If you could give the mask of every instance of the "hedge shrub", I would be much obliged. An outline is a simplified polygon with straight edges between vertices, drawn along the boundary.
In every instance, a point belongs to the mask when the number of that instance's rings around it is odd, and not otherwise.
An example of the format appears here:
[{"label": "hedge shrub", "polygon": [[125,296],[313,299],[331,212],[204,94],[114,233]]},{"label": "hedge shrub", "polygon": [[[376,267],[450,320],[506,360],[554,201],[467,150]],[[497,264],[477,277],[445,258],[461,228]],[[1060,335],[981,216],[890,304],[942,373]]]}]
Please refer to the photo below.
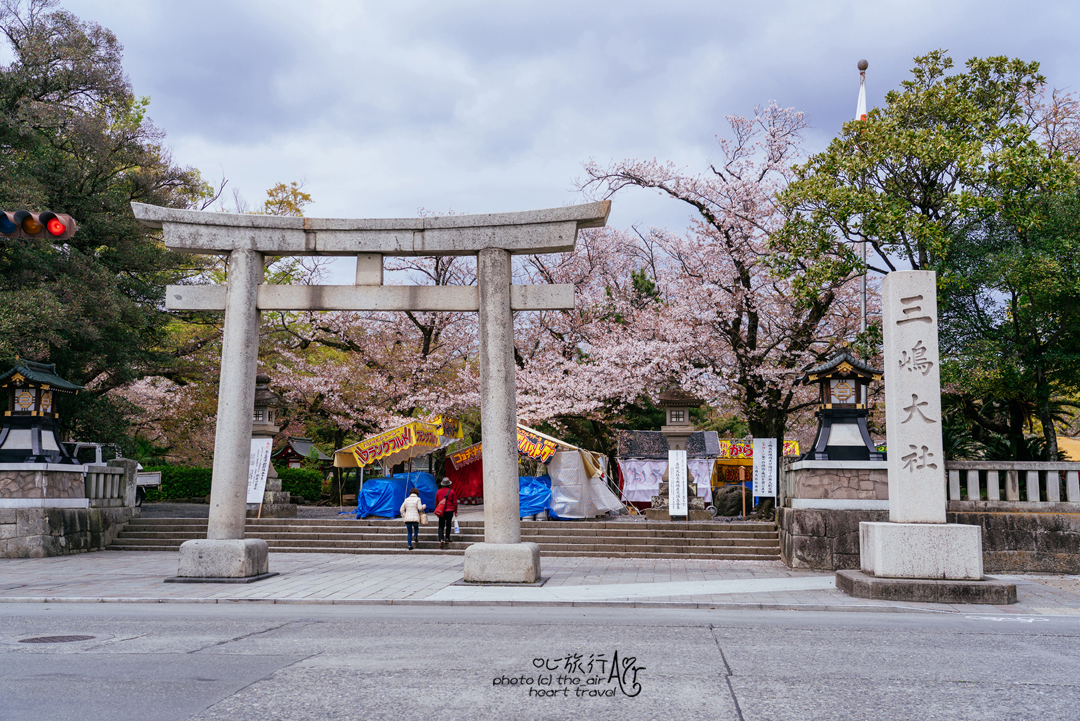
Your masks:
[{"label": "hedge shrub", "polygon": [[148,489],[146,493],[146,500],[153,501],[180,498],[202,497],[210,494],[212,470],[208,468],[195,468],[171,466],[145,467],[146,472],[161,472],[161,485],[159,489]]},{"label": "hedge shrub", "polygon": [[[211,488],[212,469],[169,466],[145,467],[146,472],[161,471],[161,489],[148,489],[146,493],[146,501],[156,501],[179,498],[203,497],[210,494]],[[282,483],[282,490],[301,496],[308,502],[315,503],[319,501],[322,494],[323,476],[321,472],[310,469],[276,468]]]},{"label": "hedge shrub", "polygon": [[275,468],[282,482],[282,489],[290,493],[294,496],[302,496],[308,503],[317,503],[322,496],[323,480],[323,475],[319,470],[298,468]]}]

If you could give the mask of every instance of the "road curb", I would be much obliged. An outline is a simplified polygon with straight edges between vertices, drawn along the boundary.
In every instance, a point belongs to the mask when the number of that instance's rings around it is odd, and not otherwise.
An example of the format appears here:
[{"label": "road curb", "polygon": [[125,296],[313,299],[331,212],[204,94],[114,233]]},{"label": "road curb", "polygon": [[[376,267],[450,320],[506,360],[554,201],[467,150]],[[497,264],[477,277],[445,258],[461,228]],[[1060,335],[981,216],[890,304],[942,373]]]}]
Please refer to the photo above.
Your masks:
[{"label": "road curb", "polygon": [[369,606],[426,606],[435,607],[458,606],[565,607],[584,608],[588,607],[609,608],[712,610],[853,612],[954,614],[959,611],[885,605],[784,604],[746,603],[595,601],[516,601],[393,599],[286,599],[264,598],[169,598],[147,597],[0,597],[0,603],[16,604],[83,603],[87,604],[106,603],[135,604],[234,604]]}]

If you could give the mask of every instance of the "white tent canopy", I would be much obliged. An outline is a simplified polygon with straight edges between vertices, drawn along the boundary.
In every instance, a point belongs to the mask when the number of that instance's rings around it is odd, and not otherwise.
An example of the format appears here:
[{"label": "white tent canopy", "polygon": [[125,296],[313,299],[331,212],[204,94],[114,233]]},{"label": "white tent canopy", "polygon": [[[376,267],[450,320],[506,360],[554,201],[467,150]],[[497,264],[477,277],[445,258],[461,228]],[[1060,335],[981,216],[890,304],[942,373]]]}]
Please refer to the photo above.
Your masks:
[{"label": "white tent canopy", "polygon": [[607,457],[594,456],[587,465],[582,452],[577,450],[558,451],[548,463],[548,472],[551,479],[551,506],[555,515],[561,518],[591,518],[608,512],[621,510],[623,505],[616,495],[609,489],[606,481],[607,473]]}]

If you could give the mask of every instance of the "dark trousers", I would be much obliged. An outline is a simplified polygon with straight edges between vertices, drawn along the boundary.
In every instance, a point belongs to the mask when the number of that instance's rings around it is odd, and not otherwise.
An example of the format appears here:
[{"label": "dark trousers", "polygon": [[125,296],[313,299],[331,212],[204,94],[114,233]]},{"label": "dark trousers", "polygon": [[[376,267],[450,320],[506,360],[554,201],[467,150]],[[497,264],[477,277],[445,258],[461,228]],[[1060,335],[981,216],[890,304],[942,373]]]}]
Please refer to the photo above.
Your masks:
[{"label": "dark trousers", "polygon": [[439,526],[438,535],[440,541],[449,541],[453,525],[453,512],[444,512],[439,518]]},{"label": "dark trousers", "polygon": [[419,522],[406,522],[407,538],[409,547],[412,547],[414,540],[418,543],[418,538]]}]

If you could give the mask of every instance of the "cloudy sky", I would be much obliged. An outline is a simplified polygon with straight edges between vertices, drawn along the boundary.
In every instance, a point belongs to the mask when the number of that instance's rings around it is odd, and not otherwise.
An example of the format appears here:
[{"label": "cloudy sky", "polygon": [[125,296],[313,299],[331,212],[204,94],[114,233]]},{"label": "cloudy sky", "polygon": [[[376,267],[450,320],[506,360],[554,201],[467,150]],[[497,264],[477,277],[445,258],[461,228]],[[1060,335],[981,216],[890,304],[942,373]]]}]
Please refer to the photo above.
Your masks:
[{"label": "cloudy sky", "polygon": [[[813,127],[806,140],[809,150],[820,150],[854,112],[858,85],[857,60],[869,59],[868,98],[872,107],[909,72],[912,57],[938,47],[950,49],[955,59],[1001,54],[1039,60],[1052,86],[1075,88],[1080,75],[1076,3],[931,0],[840,2],[793,1],[526,1],[197,0],[60,0],[65,9],[113,30],[125,47],[125,64],[137,94],[151,96],[151,117],[165,132],[177,163],[198,167],[211,181],[223,175],[254,204],[278,181],[302,180],[316,201],[307,214],[324,217],[413,217],[419,209],[476,213],[534,209],[582,202],[573,187],[583,161],[658,158],[699,170],[718,156],[715,135],[724,133],[726,114],[747,114],[770,101],[808,111]],[[611,224],[683,227],[688,216],[680,206],[641,191],[615,197]]]}]

